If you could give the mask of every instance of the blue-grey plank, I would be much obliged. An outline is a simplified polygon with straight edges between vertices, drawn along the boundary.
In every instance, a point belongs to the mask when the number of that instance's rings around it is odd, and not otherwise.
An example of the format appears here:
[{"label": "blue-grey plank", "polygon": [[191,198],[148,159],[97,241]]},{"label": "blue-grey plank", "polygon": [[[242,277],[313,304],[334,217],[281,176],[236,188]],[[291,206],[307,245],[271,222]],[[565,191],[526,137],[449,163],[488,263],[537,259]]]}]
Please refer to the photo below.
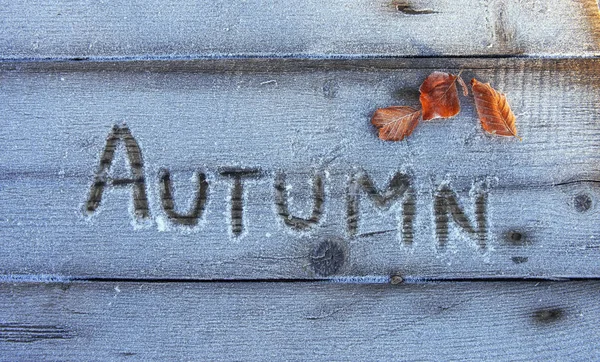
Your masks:
[{"label": "blue-grey plank", "polygon": [[263,360],[274,359],[297,360],[524,360],[598,360],[600,307],[597,282],[547,283],[498,283],[482,282],[414,285],[348,285],[324,283],[134,283],[0,284],[0,348],[4,360]]},{"label": "blue-grey plank", "polygon": [[[400,274],[418,277],[538,276],[542,277],[593,276],[599,275],[598,214],[600,81],[597,60],[510,60],[494,68],[495,60],[453,60],[431,67],[418,59],[399,67],[372,68],[373,63],[355,64],[338,71],[323,64],[262,72],[262,68],[228,71],[190,69],[121,71],[119,65],[86,63],[53,70],[6,66],[0,77],[0,142],[0,204],[1,274],[46,274],[81,277],[182,278],[301,278]],[[368,119],[376,108],[392,105],[418,105],[418,85],[434,69],[464,70],[463,76],[488,81],[506,94],[517,116],[517,126],[523,141],[484,135],[470,97],[461,98],[463,110],[455,119],[424,122],[402,143],[380,142]],[[364,174],[380,192],[394,179],[399,197],[383,208],[367,196]],[[109,137],[115,137],[116,152],[107,175],[104,160]],[[460,210],[442,207],[455,198]],[[172,189],[163,188],[167,169]],[[250,173],[236,178],[231,169]],[[115,123],[121,133],[110,136]],[[106,181],[100,198],[97,186]],[[139,187],[126,184],[136,178]]]},{"label": "blue-grey plank", "polygon": [[336,1],[301,0],[293,2],[279,0],[269,1],[248,0],[239,2],[186,0],[171,2],[157,0],[111,1],[68,0],[46,1],[22,1],[2,0],[0,4],[0,58],[163,57],[212,57],[257,55],[264,56],[283,56],[290,55],[312,57],[383,55],[407,56],[464,55],[527,55],[574,56],[597,55],[600,50],[600,39],[598,6],[595,0],[492,1],[470,0],[382,0]]}]

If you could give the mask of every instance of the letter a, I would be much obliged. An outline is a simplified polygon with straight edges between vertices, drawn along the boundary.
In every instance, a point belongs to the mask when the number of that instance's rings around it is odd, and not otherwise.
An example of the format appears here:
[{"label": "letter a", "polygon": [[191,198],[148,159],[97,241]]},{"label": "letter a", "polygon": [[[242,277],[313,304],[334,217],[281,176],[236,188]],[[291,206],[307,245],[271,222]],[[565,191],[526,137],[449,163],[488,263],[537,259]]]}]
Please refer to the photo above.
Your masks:
[{"label": "letter a", "polygon": [[[114,186],[127,186],[132,185],[133,193],[133,204],[135,216],[139,218],[145,218],[149,217],[149,210],[143,171],[143,164],[141,151],[139,145],[132,135],[128,127],[124,125],[121,127],[114,125],[107,139],[105,147],[100,159],[100,164],[97,170],[86,204],[86,210],[89,215],[93,214],[97,209],[100,204],[104,190],[107,185]],[[127,156],[131,170],[132,178],[119,178],[121,179],[110,178],[107,174],[113,162],[116,149],[120,141],[124,142]]]}]

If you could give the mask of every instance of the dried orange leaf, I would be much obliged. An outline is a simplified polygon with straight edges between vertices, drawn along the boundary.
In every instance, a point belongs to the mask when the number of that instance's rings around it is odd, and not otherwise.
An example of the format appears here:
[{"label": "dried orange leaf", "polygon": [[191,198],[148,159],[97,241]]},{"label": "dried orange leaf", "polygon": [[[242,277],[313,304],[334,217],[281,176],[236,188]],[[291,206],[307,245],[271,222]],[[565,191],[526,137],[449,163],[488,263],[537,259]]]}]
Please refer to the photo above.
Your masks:
[{"label": "dried orange leaf", "polygon": [[372,124],[379,129],[379,138],[383,140],[394,141],[400,141],[411,134],[418,124],[421,114],[421,110],[406,106],[394,106],[390,107],[377,109],[371,119]]},{"label": "dried orange leaf", "polygon": [[[420,87],[420,101],[423,108],[423,120],[429,120],[437,118],[448,118],[457,115],[460,111],[460,105],[456,85],[456,81],[461,78],[455,75],[443,72],[432,72],[425,80]],[[465,93],[466,86],[463,90]]]},{"label": "dried orange leaf", "polygon": [[502,136],[511,136],[519,138],[515,124],[516,120],[515,116],[512,111],[504,94],[497,91],[488,83],[482,83],[473,78],[471,82],[477,112],[483,128],[486,132]]}]

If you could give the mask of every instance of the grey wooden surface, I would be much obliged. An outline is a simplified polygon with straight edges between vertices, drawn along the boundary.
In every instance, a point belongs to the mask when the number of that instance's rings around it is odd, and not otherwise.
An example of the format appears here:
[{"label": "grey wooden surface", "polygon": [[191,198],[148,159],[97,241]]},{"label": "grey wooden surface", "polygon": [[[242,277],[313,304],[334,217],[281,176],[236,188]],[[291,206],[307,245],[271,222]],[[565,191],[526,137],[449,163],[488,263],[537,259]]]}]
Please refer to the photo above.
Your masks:
[{"label": "grey wooden surface", "polygon": [[[217,71],[204,70],[195,62],[179,71],[122,71],[118,62],[88,71],[86,62],[59,69],[5,64],[0,85],[0,111],[4,119],[0,139],[6,146],[1,154],[0,237],[5,241],[0,266],[2,274],[53,274],[78,277],[93,277],[233,279],[322,277],[310,258],[316,247],[333,237],[343,250],[338,270],[324,274],[353,276],[401,274],[410,276],[447,278],[499,276],[598,277],[598,149],[599,79],[597,60],[510,60],[501,65],[492,59],[457,59],[426,63],[401,61],[395,70],[392,62],[350,63],[341,71],[322,62],[311,70],[309,60],[290,69]],[[405,143],[380,142],[368,120],[377,107],[418,104],[418,85],[433,69],[445,69],[489,82],[506,93],[517,116],[522,141],[485,135],[479,125],[471,98],[462,98],[463,111],[455,119],[422,123]],[[132,187],[107,185],[97,210],[85,212],[111,126],[126,123],[142,154],[144,185],[148,207],[146,218],[135,217]],[[396,172],[406,173],[414,197],[413,236],[403,235],[400,218],[407,210],[400,198],[381,210],[359,187],[349,194],[349,179],[363,171],[381,192]],[[205,172],[208,185],[206,204],[196,226],[177,225],[161,203],[161,169],[170,171],[174,209],[183,214],[192,209],[197,187],[194,172]],[[322,174],[324,199],[318,221],[302,231],[284,223],[277,205],[283,197],[290,215],[309,219],[314,206],[313,175]],[[444,185],[451,189],[475,234],[451,218],[446,225],[436,221],[435,197]],[[241,221],[231,219],[233,178],[221,174],[227,168],[257,169],[259,173],[244,178]],[[132,177],[123,142],[118,142],[109,176],[115,179]],[[348,203],[354,193],[358,195],[355,232],[348,231]],[[274,183],[283,176],[288,189],[279,195]],[[233,234],[232,223],[240,222],[240,234]],[[484,196],[482,210],[476,211],[478,197]]]},{"label": "grey wooden surface", "polygon": [[[598,360],[599,192],[599,10],[595,0],[501,1],[470,0],[243,2],[78,1],[24,2],[0,0],[0,257],[0,360]],[[515,113],[521,141],[484,135],[477,120],[472,98],[461,97],[462,111],[457,118],[421,123],[405,143],[380,142],[369,121],[375,108],[396,105],[418,106],[418,87],[431,71],[461,72],[467,83],[473,76],[505,93]]]},{"label": "grey wooden surface", "polygon": [[309,57],[389,55],[404,56],[457,55],[595,55],[599,50],[598,6],[595,0],[521,0],[515,1],[493,0],[486,1],[476,0],[437,1],[433,0],[384,0],[334,1],[304,0],[292,2],[279,0],[269,1],[247,0],[242,2],[185,0],[171,3],[158,0],[102,1],[59,0],[53,1],[20,1],[2,0],[0,4],[0,53],[3,58],[159,57],[221,57],[250,55],[271,56],[305,56]]},{"label": "grey wooden surface", "polygon": [[0,323],[0,347],[4,356],[19,356],[19,360],[273,360],[524,360],[597,360],[598,356],[598,282],[522,283],[489,283],[451,283],[416,285],[352,285],[320,283],[94,283],[54,284],[4,284],[0,286],[0,307],[3,311]]}]

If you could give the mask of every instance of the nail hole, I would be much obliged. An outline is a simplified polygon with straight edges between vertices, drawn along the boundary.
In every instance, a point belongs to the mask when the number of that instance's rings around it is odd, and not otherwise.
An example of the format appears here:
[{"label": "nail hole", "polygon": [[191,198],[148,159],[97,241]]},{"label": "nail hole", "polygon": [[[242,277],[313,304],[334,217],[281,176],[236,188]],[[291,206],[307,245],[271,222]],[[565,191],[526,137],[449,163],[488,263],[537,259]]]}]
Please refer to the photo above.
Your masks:
[{"label": "nail hole", "polygon": [[505,238],[508,243],[515,245],[520,246],[528,244],[528,242],[527,238],[525,234],[521,232],[513,230],[510,230],[512,231],[508,231],[505,235]]},{"label": "nail hole", "polygon": [[390,279],[390,283],[393,285],[397,285],[403,283],[404,279],[399,275],[395,274],[397,275],[392,275]]}]

